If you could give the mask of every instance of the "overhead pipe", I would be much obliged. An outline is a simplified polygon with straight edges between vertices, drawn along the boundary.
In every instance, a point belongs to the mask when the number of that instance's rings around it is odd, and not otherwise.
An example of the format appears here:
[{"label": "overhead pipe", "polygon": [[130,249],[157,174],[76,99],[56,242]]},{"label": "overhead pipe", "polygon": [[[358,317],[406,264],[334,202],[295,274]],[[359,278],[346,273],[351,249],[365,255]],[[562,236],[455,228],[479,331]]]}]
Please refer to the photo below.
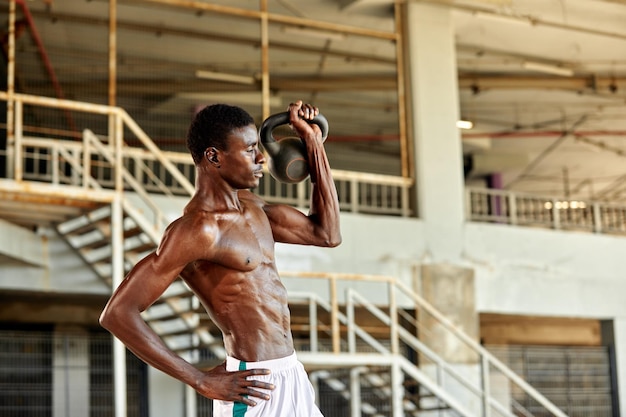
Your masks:
[{"label": "overhead pipe", "polygon": [[[543,131],[520,131],[486,132],[482,133],[478,132],[474,133],[466,133],[462,135],[462,139],[488,138],[493,139],[510,139],[523,138],[546,137],[560,137],[565,132],[562,130],[545,130]],[[626,136],[626,130],[578,130],[573,133],[577,136]]]},{"label": "overhead pipe", "polygon": [[[26,4],[25,0],[15,0],[16,4],[20,5],[22,12],[27,23],[32,37],[36,45],[46,70],[50,78],[57,97],[59,99],[64,99],[65,97],[55,72],[40,36],[36,28],[34,20]],[[71,113],[67,110],[64,111],[70,130],[77,130]]]}]

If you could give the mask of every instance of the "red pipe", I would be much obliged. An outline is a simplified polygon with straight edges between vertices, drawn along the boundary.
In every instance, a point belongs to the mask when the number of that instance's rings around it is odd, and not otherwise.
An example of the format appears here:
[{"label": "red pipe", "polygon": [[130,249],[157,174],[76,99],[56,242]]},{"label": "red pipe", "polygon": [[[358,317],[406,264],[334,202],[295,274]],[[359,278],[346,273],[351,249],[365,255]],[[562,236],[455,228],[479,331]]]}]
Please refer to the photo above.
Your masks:
[{"label": "red pipe", "polygon": [[[64,94],[57,77],[40,36],[36,28],[34,20],[24,0],[16,0],[16,4],[20,4],[24,17],[28,24],[31,34],[39,52],[45,67],[49,75],[55,91],[57,98],[64,99]],[[65,110],[66,117],[71,130],[77,130],[71,114],[68,110]]]},{"label": "red pipe", "polygon": [[[501,139],[514,138],[550,137],[559,137],[567,133],[566,132],[557,130],[550,130],[546,131],[523,131],[519,132],[515,131],[511,132],[495,132],[491,133],[487,132],[483,133],[465,133],[462,135],[462,139],[483,138]],[[622,130],[616,130],[612,131],[608,130],[596,130],[592,131],[574,131],[569,133],[575,136],[626,136],[626,131]]]}]

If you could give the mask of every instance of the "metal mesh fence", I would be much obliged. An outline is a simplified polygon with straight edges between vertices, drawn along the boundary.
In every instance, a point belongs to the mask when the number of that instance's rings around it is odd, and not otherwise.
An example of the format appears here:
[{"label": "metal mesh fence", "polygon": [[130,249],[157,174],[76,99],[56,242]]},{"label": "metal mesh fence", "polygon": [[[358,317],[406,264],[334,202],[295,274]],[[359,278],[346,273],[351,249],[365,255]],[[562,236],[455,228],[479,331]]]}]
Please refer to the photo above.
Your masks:
[{"label": "metal mesh fence", "polygon": [[[605,347],[515,346],[488,346],[488,349],[552,401],[568,415],[572,417],[613,417],[612,406],[613,387],[611,377],[609,350]],[[514,389],[511,392],[514,407],[525,410],[539,417],[543,415],[541,407],[522,392]]]},{"label": "metal mesh fence", "polygon": [[[0,415],[4,417],[49,417],[55,415],[64,415],[70,411],[91,417],[106,417],[114,415],[112,346],[110,335],[104,333],[83,331],[75,332],[57,331],[51,330],[0,330]],[[130,353],[127,353],[127,387],[128,417],[143,417],[148,415],[147,402],[146,365]]]}]

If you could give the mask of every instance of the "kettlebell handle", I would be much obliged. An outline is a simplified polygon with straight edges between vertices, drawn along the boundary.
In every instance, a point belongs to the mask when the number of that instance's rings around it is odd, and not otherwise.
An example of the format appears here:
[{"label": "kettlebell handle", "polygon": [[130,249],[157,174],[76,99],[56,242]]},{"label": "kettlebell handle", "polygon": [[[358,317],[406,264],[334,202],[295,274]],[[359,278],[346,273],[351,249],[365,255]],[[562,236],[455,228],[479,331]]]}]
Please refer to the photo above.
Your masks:
[{"label": "kettlebell handle", "polygon": [[[262,124],[259,133],[260,139],[263,145],[267,147],[267,144],[275,143],[276,141],[271,132],[278,126],[289,124],[289,112],[287,112],[278,113],[268,117]],[[328,135],[329,127],[327,119],[320,113],[311,120],[305,120],[310,124],[315,124],[320,127],[322,134],[322,140],[325,141]]]}]

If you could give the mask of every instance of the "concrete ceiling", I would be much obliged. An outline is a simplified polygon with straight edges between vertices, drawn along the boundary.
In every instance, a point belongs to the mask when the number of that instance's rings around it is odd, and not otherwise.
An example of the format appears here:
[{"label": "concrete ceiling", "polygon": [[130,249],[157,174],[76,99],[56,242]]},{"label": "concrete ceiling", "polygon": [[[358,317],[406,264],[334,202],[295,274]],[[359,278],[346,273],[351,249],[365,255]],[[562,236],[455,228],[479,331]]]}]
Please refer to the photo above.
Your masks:
[{"label": "concrete ceiling", "polygon": [[[474,129],[461,131],[468,167],[467,183],[482,185],[491,174],[500,173],[505,189],[563,197],[623,201],[626,197],[626,0],[424,0],[430,4],[451,9],[455,30],[461,116],[474,122]],[[272,112],[282,111],[292,99],[303,98],[318,104],[332,123],[328,145],[332,166],[398,175],[401,171],[398,129],[395,43],[380,34],[394,32],[393,0],[270,0],[270,46],[269,63]],[[182,144],[183,128],[171,129],[164,123],[176,119],[186,126],[192,107],[214,101],[230,101],[244,106],[260,118],[260,24],[244,14],[259,12],[259,0],[185,2],[186,7],[173,7],[177,0],[117,0],[118,101],[142,124],[155,127],[151,135],[165,147]],[[26,2],[66,97],[88,101],[107,102],[108,0],[33,0]],[[39,64],[20,65],[18,53],[18,75],[28,93],[36,94],[49,84],[50,74]],[[331,33],[325,37],[291,33],[287,28],[294,25],[292,19],[324,22],[316,29]],[[195,75],[198,70],[235,74],[251,78],[251,84],[200,79]],[[17,47],[37,58],[32,37],[19,37]],[[238,16],[219,12],[216,5],[244,11]],[[545,66],[560,68],[564,74],[546,73]],[[351,27],[354,31],[342,32],[340,27]]]}]

